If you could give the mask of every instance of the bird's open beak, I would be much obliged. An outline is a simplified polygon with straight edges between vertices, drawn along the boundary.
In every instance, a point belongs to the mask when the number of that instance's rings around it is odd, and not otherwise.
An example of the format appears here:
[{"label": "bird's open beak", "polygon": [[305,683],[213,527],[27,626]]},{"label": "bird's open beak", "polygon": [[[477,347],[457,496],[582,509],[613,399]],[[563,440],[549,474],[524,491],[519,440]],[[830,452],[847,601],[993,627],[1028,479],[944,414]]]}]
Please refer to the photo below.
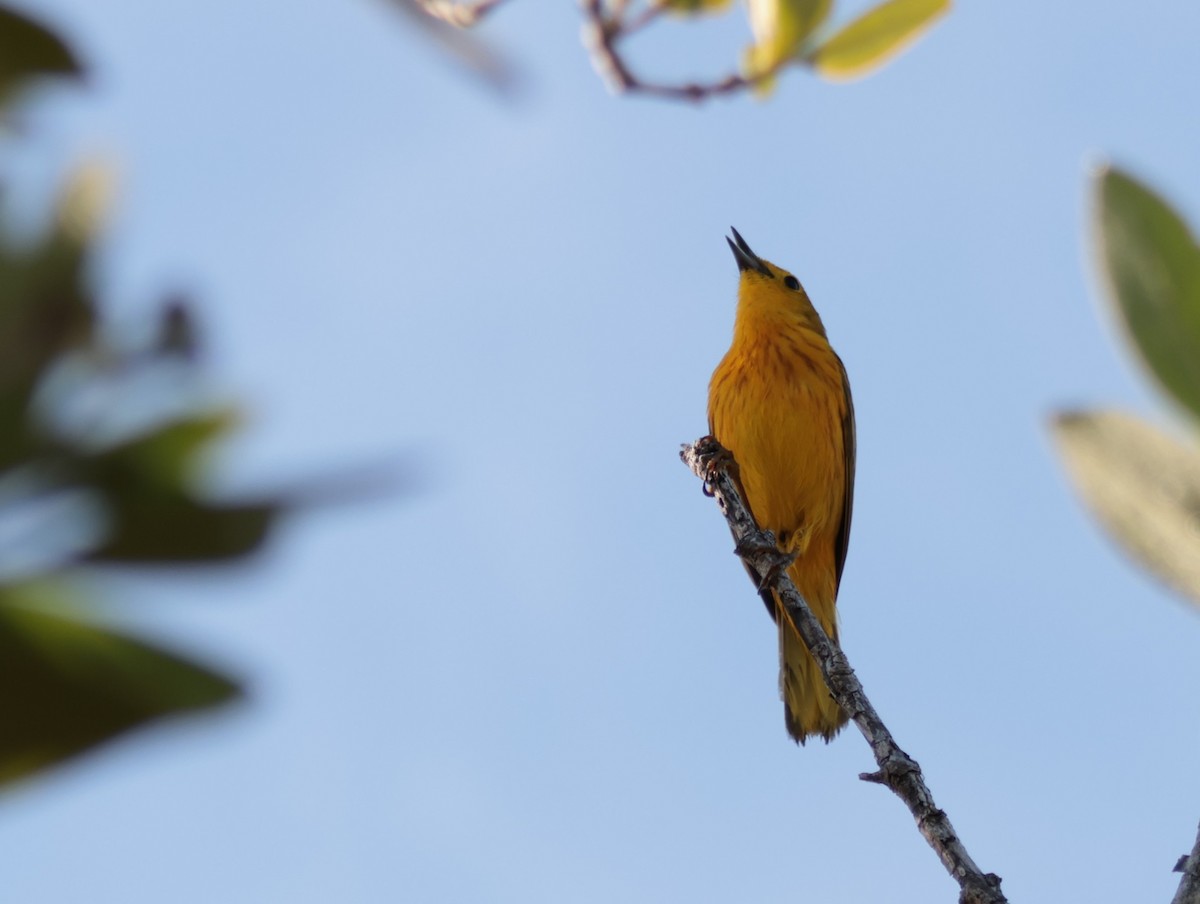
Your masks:
[{"label": "bird's open beak", "polygon": [[734,239],[726,239],[734,255],[739,271],[753,270],[769,277],[774,276],[767,266],[751,249],[736,229],[731,227]]}]

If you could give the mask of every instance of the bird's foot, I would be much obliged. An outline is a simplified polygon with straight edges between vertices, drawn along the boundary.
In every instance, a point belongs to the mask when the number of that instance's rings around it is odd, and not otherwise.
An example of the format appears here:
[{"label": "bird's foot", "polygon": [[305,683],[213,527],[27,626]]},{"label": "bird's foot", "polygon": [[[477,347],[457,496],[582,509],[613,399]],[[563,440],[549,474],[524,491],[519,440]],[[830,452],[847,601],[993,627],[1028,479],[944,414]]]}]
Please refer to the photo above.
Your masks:
[{"label": "bird's foot", "polygon": [[715,437],[708,435],[696,441],[693,448],[703,470],[704,476],[703,492],[708,496],[712,497],[713,493],[711,482],[720,471],[733,472],[736,479],[736,463],[731,453],[717,441]]}]

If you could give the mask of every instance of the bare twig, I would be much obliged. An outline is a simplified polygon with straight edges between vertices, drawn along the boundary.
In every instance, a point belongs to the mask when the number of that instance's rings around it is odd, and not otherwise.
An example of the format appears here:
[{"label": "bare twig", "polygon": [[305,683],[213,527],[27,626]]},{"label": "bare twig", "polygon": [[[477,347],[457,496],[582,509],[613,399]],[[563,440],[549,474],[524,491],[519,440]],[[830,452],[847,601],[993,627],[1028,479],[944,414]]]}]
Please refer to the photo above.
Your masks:
[{"label": "bare twig", "polygon": [[427,14],[442,21],[460,28],[470,28],[503,2],[505,0],[465,0],[461,2],[454,0],[416,0],[417,5]]},{"label": "bare twig", "polygon": [[1200,833],[1198,833],[1196,842],[1190,854],[1182,858],[1174,870],[1184,873],[1178,889],[1170,904],[1200,904]]},{"label": "bare twig", "polygon": [[667,9],[664,3],[655,3],[642,9],[641,13],[636,16],[631,20],[625,22],[621,17],[616,18],[621,22],[621,37],[627,37],[647,26],[659,17]]},{"label": "bare twig", "polygon": [[814,656],[832,695],[858,726],[872,749],[879,771],[859,775],[860,779],[886,785],[907,805],[919,829],[960,888],[959,904],[1007,904],[997,875],[983,873],[968,854],[943,810],[937,808],[917,762],[899,747],[873,707],[840,648],[830,640],[784,570],[777,567],[779,555],[773,535],[758,528],[728,471],[734,466],[732,456],[711,437],[704,437],[695,444],[682,446],[681,459],[704,481],[705,491],[716,498],[734,536],[737,554],[778,594],[805,643]]},{"label": "bare twig", "polygon": [[[448,24],[444,18],[430,12],[428,6],[445,0],[388,0],[390,6],[408,17],[436,40],[447,51],[483,79],[484,83],[502,92],[512,92],[516,84],[516,73],[513,65],[496,51],[477,39]],[[491,0],[491,6],[501,0]]]},{"label": "bare twig", "polygon": [[742,90],[774,76],[778,68],[750,77],[734,74],[709,83],[697,83],[664,84],[644,82],[631,71],[617,47],[620,40],[640,29],[654,19],[663,9],[662,5],[654,4],[627,24],[619,14],[605,15],[603,0],[580,0],[585,19],[582,37],[596,70],[615,93],[637,93],[696,102]]}]

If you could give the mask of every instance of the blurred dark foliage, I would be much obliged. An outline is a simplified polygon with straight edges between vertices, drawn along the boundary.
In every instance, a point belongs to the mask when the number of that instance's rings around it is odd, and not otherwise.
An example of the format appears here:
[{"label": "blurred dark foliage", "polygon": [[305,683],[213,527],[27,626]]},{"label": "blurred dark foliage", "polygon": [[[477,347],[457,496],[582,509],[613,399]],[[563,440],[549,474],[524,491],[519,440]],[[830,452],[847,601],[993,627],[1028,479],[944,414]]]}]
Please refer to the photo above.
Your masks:
[{"label": "blurred dark foliage", "polygon": [[[265,497],[246,502],[215,501],[197,483],[208,450],[236,423],[232,409],[207,401],[200,392],[195,317],[182,300],[165,301],[159,321],[141,342],[107,333],[89,282],[89,256],[101,219],[104,176],[84,169],[61,190],[52,224],[36,241],[16,241],[14,225],[0,218],[0,784],[28,776],[141,724],[169,715],[212,708],[238,698],[236,682],[178,656],[101,628],[81,616],[88,608],[74,573],[82,566],[204,565],[245,557],[260,547],[284,506],[281,498]],[[83,74],[74,54],[51,31],[19,14],[0,7],[0,129],[30,84],[49,79],[75,81]]]}]

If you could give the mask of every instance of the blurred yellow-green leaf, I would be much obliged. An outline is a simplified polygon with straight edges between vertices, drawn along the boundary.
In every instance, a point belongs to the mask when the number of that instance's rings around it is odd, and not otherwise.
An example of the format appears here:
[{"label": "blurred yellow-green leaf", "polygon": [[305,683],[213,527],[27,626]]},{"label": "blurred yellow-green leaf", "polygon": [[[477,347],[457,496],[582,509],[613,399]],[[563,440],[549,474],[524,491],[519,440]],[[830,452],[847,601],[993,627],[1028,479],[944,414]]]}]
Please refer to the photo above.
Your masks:
[{"label": "blurred yellow-green leaf", "polygon": [[[747,77],[756,78],[775,71],[795,55],[807,39],[826,19],[832,7],[832,0],[748,0],[748,10],[751,28],[755,42],[746,52],[743,67]],[[757,87],[766,91],[769,85],[764,82]]]},{"label": "blurred yellow-green leaf", "polygon": [[813,50],[808,58],[818,73],[832,80],[847,80],[863,76],[897,54],[914,41],[940,16],[947,12],[951,5],[950,0],[890,0],[860,16]]},{"label": "blurred yellow-green leaf", "polygon": [[669,10],[675,12],[692,13],[718,11],[727,8],[733,0],[662,0],[661,6]]},{"label": "blurred yellow-green leaf", "polygon": [[1052,424],[1060,454],[1079,494],[1110,534],[1126,552],[1174,590],[1200,604],[1200,452],[1131,415],[1115,411],[1061,412]]},{"label": "blurred yellow-green leaf", "polygon": [[28,586],[0,588],[0,732],[0,784],[20,778],[78,754],[129,729],[169,715],[206,709],[231,701],[239,695],[238,685],[222,675],[146,644],[44,609],[47,603],[60,602],[52,590]]},{"label": "blurred yellow-green leaf", "polygon": [[55,232],[61,241],[82,248],[87,246],[100,233],[105,225],[116,190],[116,173],[114,168],[100,159],[90,159],[79,165],[72,171],[60,190],[55,207]]},{"label": "blurred yellow-green leaf", "polygon": [[73,53],[57,36],[47,29],[24,16],[0,6],[0,106],[22,82],[32,77],[43,75],[80,75],[82,70]]},{"label": "blurred yellow-green leaf", "polygon": [[1143,361],[1167,393],[1200,418],[1200,250],[1186,223],[1166,201],[1123,171],[1108,168],[1099,175],[1096,186],[1095,233],[1109,297]]}]

